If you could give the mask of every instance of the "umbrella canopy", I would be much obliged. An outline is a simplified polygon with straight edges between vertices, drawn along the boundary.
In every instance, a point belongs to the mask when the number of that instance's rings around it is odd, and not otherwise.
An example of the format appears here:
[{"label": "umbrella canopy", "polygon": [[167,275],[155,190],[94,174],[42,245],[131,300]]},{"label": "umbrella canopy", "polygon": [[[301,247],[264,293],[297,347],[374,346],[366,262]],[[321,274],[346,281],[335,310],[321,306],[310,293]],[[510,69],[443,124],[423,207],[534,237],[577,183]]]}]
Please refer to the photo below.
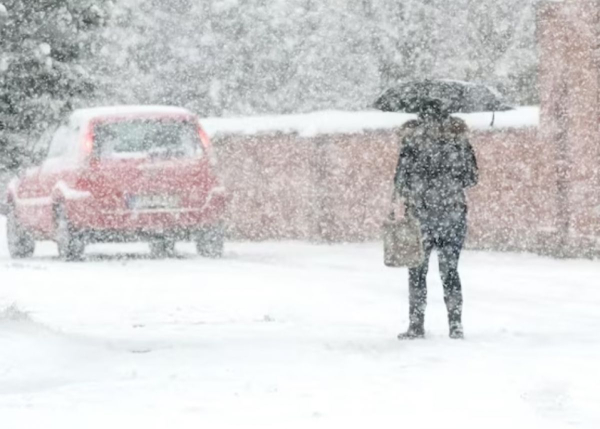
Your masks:
[{"label": "umbrella canopy", "polygon": [[395,112],[417,113],[421,112],[425,104],[438,99],[447,113],[468,113],[490,111],[502,111],[509,110],[513,108],[505,103],[500,94],[485,85],[468,82],[449,80],[423,80],[405,82],[387,90],[375,101],[374,107],[382,111]]}]

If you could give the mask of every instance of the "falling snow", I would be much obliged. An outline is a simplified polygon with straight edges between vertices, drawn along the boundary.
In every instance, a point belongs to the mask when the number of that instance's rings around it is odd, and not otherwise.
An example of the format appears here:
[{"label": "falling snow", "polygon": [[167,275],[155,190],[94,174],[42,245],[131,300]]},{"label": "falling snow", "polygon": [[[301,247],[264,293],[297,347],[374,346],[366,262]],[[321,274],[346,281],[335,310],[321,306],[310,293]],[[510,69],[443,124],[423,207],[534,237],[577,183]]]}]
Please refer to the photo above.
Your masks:
[{"label": "falling snow", "polygon": [[[88,428],[306,427],[509,428],[599,428],[600,422],[597,361],[600,354],[600,164],[598,35],[600,8],[596,2],[571,0],[167,0],[0,0],[0,428]],[[416,267],[389,268],[390,246],[403,240],[417,242]],[[428,245],[437,246],[428,270],[422,259]]]}]

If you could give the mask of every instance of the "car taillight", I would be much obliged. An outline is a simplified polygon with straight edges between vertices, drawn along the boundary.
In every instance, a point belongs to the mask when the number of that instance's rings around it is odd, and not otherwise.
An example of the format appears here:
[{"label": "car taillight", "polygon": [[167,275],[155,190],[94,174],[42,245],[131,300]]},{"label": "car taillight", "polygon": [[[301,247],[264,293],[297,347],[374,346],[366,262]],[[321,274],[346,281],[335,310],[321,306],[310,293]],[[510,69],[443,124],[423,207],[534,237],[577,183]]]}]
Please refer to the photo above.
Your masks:
[{"label": "car taillight", "polygon": [[199,124],[198,126],[198,131],[200,140],[204,148],[208,150],[210,146],[210,140],[207,133],[204,130]]},{"label": "car taillight", "polygon": [[209,158],[210,162],[213,166],[217,164],[217,160],[208,135],[200,125],[198,125],[198,131],[199,137],[203,147]]},{"label": "car taillight", "polygon": [[85,158],[89,159],[93,152],[94,140],[93,125],[89,124],[87,129],[83,137],[82,146],[83,153]]}]

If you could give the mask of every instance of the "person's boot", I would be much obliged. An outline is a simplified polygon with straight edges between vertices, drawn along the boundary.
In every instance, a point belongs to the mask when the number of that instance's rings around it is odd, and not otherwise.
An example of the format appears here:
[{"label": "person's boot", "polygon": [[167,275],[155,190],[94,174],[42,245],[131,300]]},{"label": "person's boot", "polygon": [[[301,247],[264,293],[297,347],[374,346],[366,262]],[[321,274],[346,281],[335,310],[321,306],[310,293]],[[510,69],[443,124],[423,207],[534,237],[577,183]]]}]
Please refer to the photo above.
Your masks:
[{"label": "person's boot", "polygon": [[398,337],[399,340],[404,340],[421,339],[425,337],[424,320],[424,314],[416,309],[418,308],[413,306],[410,318],[409,327],[407,331],[399,334]]},{"label": "person's boot", "polygon": [[402,333],[398,334],[398,339],[401,340],[406,340],[423,339],[425,336],[425,331],[423,327],[421,326],[414,325],[410,325],[407,331]]},{"label": "person's boot", "polygon": [[449,328],[449,337],[452,339],[464,339],[464,332],[462,322],[462,308],[458,306],[450,311],[448,316]]},{"label": "person's boot", "polygon": [[427,295],[427,290],[425,280],[427,270],[422,268],[420,269],[409,269],[409,327],[407,331],[403,332],[398,335],[398,340],[404,340],[421,339],[425,337],[424,323]]},{"label": "person's boot", "polygon": [[445,296],[445,300],[448,312],[449,334],[450,339],[464,339],[464,332],[462,322],[462,308],[463,302],[460,287],[456,287],[451,294]]},{"label": "person's boot", "polygon": [[461,322],[458,322],[454,321],[456,322],[451,322],[449,328],[449,337],[452,339],[464,339],[464,334],[463,327]]}]

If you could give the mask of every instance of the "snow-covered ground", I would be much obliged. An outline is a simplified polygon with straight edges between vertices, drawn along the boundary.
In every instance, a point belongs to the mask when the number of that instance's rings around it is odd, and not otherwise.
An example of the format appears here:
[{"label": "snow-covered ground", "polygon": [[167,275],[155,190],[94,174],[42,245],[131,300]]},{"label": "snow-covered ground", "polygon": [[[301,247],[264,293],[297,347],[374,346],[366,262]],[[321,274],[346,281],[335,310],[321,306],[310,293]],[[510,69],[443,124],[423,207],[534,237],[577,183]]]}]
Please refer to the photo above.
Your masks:
[{"label": "snow-covered ground", "polygon": [[161,261],[148,259],[145,245],[105,245],[91,248],[86,262],[64,263],[56,260],[54,245],[42,245],[33,259],[15,262],[8,259],[3,231],[0,236],[0,429],[45,428],[346,428],[505,429],[600,428],[600,261],[560,261],[528,255],[467,252],[461,263],[466,302],[466,341],[448,340],[440,282],[434,264],[430,272],[430,303],[427,322],[428,340],[399,343],[395,335],[407,326],[407,284],[405,271],[383,268],[379,244],[341,245],[330,246],[301,243],[231,243],[223,260],[207,260],[195,257],[190,246],[179,247],[180,258]]}]

